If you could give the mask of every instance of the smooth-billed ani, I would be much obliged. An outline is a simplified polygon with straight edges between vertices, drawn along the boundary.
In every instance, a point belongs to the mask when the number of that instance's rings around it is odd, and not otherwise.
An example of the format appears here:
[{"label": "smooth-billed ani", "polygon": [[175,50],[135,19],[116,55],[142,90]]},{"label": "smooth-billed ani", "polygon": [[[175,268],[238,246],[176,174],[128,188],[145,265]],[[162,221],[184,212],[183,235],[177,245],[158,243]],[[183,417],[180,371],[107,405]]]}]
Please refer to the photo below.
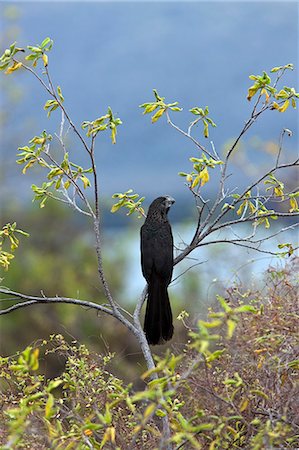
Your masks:
[{"label": "smooth-billed ani", "polygon": [[148,343],[153,345],[160,344],[172,338],[173,332],[172,313],[168,295],[167,288],[171,281],[173,269],[173,240],[171,228],[167,216],[170,207],[175,201],[172,197],[168,196],[156,198],[151,204],[148,211],[147,217],[141,229],[141,262],[143,275],[148,283],[148,294],[144,326],[144,330]]}]

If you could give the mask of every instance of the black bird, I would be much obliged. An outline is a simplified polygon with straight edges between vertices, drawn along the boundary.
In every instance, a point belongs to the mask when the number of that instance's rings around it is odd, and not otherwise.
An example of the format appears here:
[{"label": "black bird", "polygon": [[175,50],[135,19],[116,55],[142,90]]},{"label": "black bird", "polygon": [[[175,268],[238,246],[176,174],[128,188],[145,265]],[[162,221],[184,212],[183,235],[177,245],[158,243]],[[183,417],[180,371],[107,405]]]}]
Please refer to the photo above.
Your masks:
[{"label": "black bird", "polygon": [[144,326],[144,330],[148,343],[153,345],[160,344],[171,339],[173,335],[172,313],[168,295],[167,288],[171,281],[173,269],[173,238],[170,224],[167,217],[167,214],[171,206],[175,201],[172,197],[168,196],[156,198],[151,204],[148,211],[147,217],[141,229],[141,258],[142,272],[148,284],[148,294]]}]

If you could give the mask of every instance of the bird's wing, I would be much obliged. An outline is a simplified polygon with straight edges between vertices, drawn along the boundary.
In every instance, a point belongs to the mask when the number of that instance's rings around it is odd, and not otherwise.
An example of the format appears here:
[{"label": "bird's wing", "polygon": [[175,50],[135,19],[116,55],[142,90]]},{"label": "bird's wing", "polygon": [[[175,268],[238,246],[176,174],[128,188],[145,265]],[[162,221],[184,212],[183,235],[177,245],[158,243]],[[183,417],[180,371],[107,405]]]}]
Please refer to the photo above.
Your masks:
[{"label": "bird's wing", "polygon": [[153,273],[168,284],[171,280],[173,265],[173,241],[170,224],[167,222],[161,226],[154,230],[145,224],[141,229],[141,261],[143,274],[148,283]]}]

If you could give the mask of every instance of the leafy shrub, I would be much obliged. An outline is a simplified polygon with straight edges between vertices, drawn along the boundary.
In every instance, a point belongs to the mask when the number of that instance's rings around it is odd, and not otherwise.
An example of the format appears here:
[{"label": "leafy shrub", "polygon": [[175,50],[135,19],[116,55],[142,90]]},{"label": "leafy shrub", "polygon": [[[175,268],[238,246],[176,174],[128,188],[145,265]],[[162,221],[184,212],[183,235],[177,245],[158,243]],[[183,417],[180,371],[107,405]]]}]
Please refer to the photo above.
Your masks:
[{"label": "leafy shrub", "polygon": [[[219,306],[212,308],[206,321],[199,321],[196,330],[190,330],[190,340],[183,351],[175,355],[168,352],[165,357],[157,360],[156,368],[143,374],[146,384],[143,390],[135,391],[132,384],[127,385],[108,371],[113,354],[102,356],[91,352],[84,346],[75,342],[69,343],[60,335],[52,335],[49,340],[27,348],[18,355],[1,359],[2,388],[0,422],[1,449],[16,448],[42,449],[46,448],[65,449],[113,448],[118,449],[190,448],[211,450],[248,448],[256,450],[275,448],[298,448],[299,441],[296,392],[299,364],[296,348],[298,344],[298,329],[297,293],[295,279],[297,259],[281,270],[269,268],[263,290],[252,291],[236,285],[227,290],[225,297],[218,297]],[[39,373],[39,360],[50,354],[54,353],[65,360],[65,369],[59,377],[49,380]],[[161,419],[168,414],[172,435],[167,437],[161,428]],[[153,372],[159,374],[157,379],[152,378]]]}]

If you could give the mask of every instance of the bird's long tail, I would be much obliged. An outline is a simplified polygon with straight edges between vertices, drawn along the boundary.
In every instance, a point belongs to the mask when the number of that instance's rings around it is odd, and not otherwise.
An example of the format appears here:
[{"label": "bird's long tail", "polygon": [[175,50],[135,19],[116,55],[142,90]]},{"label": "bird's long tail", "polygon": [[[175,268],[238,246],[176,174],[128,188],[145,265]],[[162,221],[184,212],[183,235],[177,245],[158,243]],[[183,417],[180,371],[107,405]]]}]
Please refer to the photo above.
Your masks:
[{"label": "bird's long tail", "polygon": [[144,330],[148,343],[152,345],[162,344],[163,342],[171,339],[173,335],[173,330],[172,313],[167,290],[167,285],[156,277],[154,277],[148,285],[148,295],[145,318],[144,325]]}]

